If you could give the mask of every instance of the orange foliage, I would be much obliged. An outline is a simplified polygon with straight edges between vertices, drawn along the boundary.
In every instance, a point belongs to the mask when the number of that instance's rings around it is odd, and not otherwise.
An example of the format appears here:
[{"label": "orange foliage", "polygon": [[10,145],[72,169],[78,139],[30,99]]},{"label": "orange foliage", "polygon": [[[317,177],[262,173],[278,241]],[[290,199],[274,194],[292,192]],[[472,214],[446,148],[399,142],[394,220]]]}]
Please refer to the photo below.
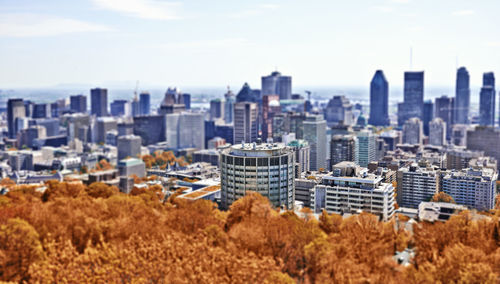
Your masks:
[{"label": "orange foliage", "polygon": [[431,200],[433,202],[442,202],[451,203],[455,203],[454,199],[449,195],[443,192],[439,192],[434,195]]},{"label": "orange foliage", "polygon": [[180,166],[185,166],[188,164],[185,160],[184,157],[177,158],[172,151],[165,151],[163,152],[159,151],[155,151],[152,155],[146,155],[142,156],[142,160],[143,160],[146,166],[146,168],[159,167],[162,169],[166,168],[167,164],[173,165],[177,162]]},{"label": "orange foliage", "polygon": [[[291,211],[281,213],[273,208],[265,197],[253,192],[234,203],[228,212],[218,210],[216,204],[206,200],[190,201],[172,196],[168,202],[161,203],[161,186],[154,185],[143,189],[134,188],[129,195],[118,192],[116,188],[102,183],[96,183],[86,186],[80,183],[49,181],[43,195],[28,186],[19,186],[0,198],[0,281],[57,283],[62,282],[76,283],[85,282],[114,283],[118,282],[179,283],[431,283],[497,283],[500,275],[500,224],[496,216],[475,222],[468,212],[463,212],[446,222],[415,223],[412,235],[394,222],[380,222],[376,216],[364,213],[345,218],[339,215],[322,213],[317,221],[308,209],[301,212],[310,217],[300,218]],[[410,245],[415,248],[416,256],[407,268],[397,265],[392,256]]]}]

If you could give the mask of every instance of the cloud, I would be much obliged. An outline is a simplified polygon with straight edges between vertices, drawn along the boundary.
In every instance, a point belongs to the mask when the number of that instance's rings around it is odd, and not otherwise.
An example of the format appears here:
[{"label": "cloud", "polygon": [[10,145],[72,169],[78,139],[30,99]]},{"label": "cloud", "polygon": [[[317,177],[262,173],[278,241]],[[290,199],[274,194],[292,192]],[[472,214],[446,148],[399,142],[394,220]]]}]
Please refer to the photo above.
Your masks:
[{"label": "cloud", "polygon": [[452,15],[457,16],[464,16],[471,15],[475,14],[475,11],[473,10],[457,10],[459,11],[454,11],[452,14]]},{"label": "cloud", "polygon": [[379,11],[385,13],[390,13],[394,11],[394,8],[389,6],[375,6],[374,8]]},{"label": "cloud", "polygon": [[175,49],[208,49],[229,48],[233,48],[236,46],[240,47],[245,45],[249,45],[251,43],[247,39],[243,38],[227,38],[223,39],[203,40],[192,41],[178,42],[171,42],[159,44],[152,46],[156,48]]},{"label": "cloud", "polygon": [[391,2],[401,4],[406,4],[410,3],[411,0],[391,0]]},{"label": "cloud", "polygon": [[113,29],[109,27],[72,19],[48,15],[24,13],[14,13],[10,14],[0,14],[0,37],[34,37],[55,36],[74,33],[89,32],[101,32],[112,31]]},{"label": "cloud", "polygon": [[173,20],[181,18],[178,9],[181,4],[177,2],[168,2],[157,0],[92,0],[96,7],[101,9],[113,11],[125,14],[132,17],[155,20]]},{"label": "cloud", "polygon": [[279,8],[280,6],[276,4],[273,4],[270,3],[266,4],[261,4],[253,8],[239,12],[228,15],[232,18],[243,18],[256,16],[264,13],[267,11],[275,10]]}]

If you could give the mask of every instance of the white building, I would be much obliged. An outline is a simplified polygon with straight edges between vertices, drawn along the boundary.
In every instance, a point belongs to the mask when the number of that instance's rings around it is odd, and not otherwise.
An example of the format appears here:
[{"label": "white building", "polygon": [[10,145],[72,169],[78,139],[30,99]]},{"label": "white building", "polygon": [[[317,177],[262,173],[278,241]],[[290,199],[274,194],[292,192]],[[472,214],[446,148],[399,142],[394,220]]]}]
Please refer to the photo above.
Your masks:
[{"label": "white building", "polygon": [[429,124],[429,144],[438,146],[442,146],[446,144],[446,123],[442,119],[438,117],[439,118],[434,118]]},{"label": "white building", "polygon": [[423,136],[423,126],[422,121],[418,118],[414,117],[409,119],[404,123],[403,128],[403,134],[402,143],[407,144],[418,144],[418,145],[422,144]]},{"label": "white building", "polygon": [[247,143],[245,144],[237,144],[221,151],[221,207],[226,210],[234,201],[245,196],[248,191],[254,191],[268,198],[275,207],[284,207],[288,209],[293,209],[294,199],[294,174],[295,154],[294,150],[279,143],[272,144],[268,143],[259,144],[253,143]]},{"label": "white building", "polygon": [[166,123],[167,127],[166,132],[166,136],[169,148],[176,149],[191,148],[204,149],[204,116],[202,113],[184,112],[179,113],[166,114]]},{"label": "white building", "polygon": [[432,169],[419,168],[415,163],[409,167],[400,169],[397,174],[397,186],[398,184],[397,197],[399,206],[417,209],[420,203],[429,201],[439,190],[439,172]]},{"label": "white building", "polygon": [[310,170],[318,170],[321,168],[326,169],[327,165],[326,160],[327,160],[326,121],[322,115],[308,115],[303,123],[304,133],[304,139],[309,143],[310,149]]}]

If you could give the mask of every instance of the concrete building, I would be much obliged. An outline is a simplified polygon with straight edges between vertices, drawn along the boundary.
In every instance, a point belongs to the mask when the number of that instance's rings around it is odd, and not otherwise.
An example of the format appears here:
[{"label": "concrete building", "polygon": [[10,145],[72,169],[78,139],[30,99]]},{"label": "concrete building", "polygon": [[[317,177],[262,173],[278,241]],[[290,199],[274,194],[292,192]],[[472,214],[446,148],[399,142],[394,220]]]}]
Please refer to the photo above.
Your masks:
[{"label": "concrete building", "polygon": [[442,182],[442,191],[451,196],[457,204],[465,205],[465,206],[482,211],[486,211],[494,208],[495,204],[496,190],[496,182],[499,175],[491,169],[484,169],[478,168],[474,169],[470,168],[455,172],[451,172],[444,176]]},{"label": "concrete building", "polygon": [[[435,99],[435,118],[441,118],[445,122],[447,127],[446,130],[446,134],[447,138],[451,138],[452,127],[454,123],[455,119],[455,99],[446,96],[442,96]],[[467,114],[468,112],[468,106],[467,108]]]},{"label": "concrete building", "polygon": [[429,144],[431,145],[442,146],[446,144],[446,128],[447,130],[446,123],[440,118],[435,118],[430,122],[429,127]]},{"label": "concrete building", "polygon": [[[310,170],[316,171],[322,168],[325,169],[328,167],[326,162],[327,158],[326,139],[326,129],[327,125],[322,115],[307,115],[305,121],[303,121],[303,133],[304,131],[303,139],[307,141],[310,147]],[[302,139],[298,136],[296,132],[296,137],[299,139]]]},{"label": "concrete building", "polygon": [[110,117],[98,117],[97,120],[97,128],[96,143],[105,143],[106,141],[106,136],[107,132],[113,130],[117,131],[117,122],[114,118]]},{"label": "concrete building", "polygon": [[246,143],[255,142],[257,141],[258,133],[258,107],[256,103],[248,102],[239,102],[234,105],[234,138],[233,140],[235,144],[240,143],[243,141]]},{"label": "concrete building", "polygon": [[460,124],[456,124],[452,126],[451,135],[451,144],[457,146],[466,146],[467,144],[467,133],[470,128],[468,125]]},{"label": "concrete building", "polygon": [[166,123],[167,127],[166,136],[169,148],[177,150],[187,148],[205,149],[204,136],[205,138],[204,129],[204,115],[201,113],[183,112],[181,113],[170,114],[166,115]]},{"label": "concrete building", "polygon": [[[461,124],[469,124],[470,95],[470,79],[468,71],[465,67],[461,67],[457,70],[456,85],[455,108],[455,115],[454,123]],[[448,123],[451,122],[444,120]]]},{"label": "concrete building", "polygon": [[429,100],[424,102],[423,111],[423,117],[422,121],[423,127],[423,132],[425,136],[429,136],[429,124],[432,120],[434,117],[434,105],[432,101]]},{"label": "concrete building", "polygon": [[422,120],[423,118],[424,96],[424,71],[418,72],[404,72],[404,102],[399,104],[398,105],[398,125],[402,126],[407,120],[411,118],[416,117]]},{"label": "concrete building", "polygon": [[358,147],[358,138],[354,135],[333,135],[330,144],[330,168],[339,163],[345,161],[350,161],[358,163],[357,154],[359,150]]},{"label": "concrete building", "polygon": [[479,126],[474,129],[467,131],[467,149],[472,150],[479,151],[483,151],[486,156],[494,157],[498,161],[500,161],[500,130],[489,127],[483,127]]},{"label": "concrete building", "polygon": [[377,70],[374,75],[370,84],[370,115],[368,123],[375,126],[386,126],[390,125],[390,122],[388,108],[389,86],[384,74],[382,70]]},{"label": "concrete building", "polygon": [[414,164],[409,167],[399,169],[397,175],[397,203],[402,207],[407,207],[417,209],[420,203],[430,201],[433,196],[439,191],[440,177],[440,173],[437,171],[420,167]]},{"label": "concrete building", "polygon": [[220,156],[218,151],[214,149],[203,149],[205,150],[200,150],[193,153],[192,158],[192,162],[195,163],[205,162],[215,166],[219,166],[219,160]]},{"label": "concrete building", "polygon": [[461,170],[469,167],[469,162],[474,159],[484,156],[484,152],[480,151],[474,151],[468,150],[464,148],[457,148],[459,147],[448,150],[446,153],[446,169],[451,170]]},{"label": "concrete building", "polygon": [[418,219],[421,221],[426,221],[430,222],[441,221],[445,222],[452,216],[457,214],[462,211],[467,210],[467,207],[451,203],[441,202],[420,202],[418,209]]},{"label": "concrete building", "polygon": [[146,174],[145,164],[141,159],[134,158],[130,158],[126,159],[118,160],[117,167],[120,176],[129,177],[129,176],[134,174],[138,176],[140,178],[144,177]]},{"label": "concrete building", "polygon": [[267,76],[263,76],[261,79],[262,86],[261,87],[261,92],[262,90],[261,96],[268,95],[279,95],[280,100],[290,100],[292,93],[292,78],[289,76],[284,76],[276,71],[271,73],[271,75]]},{"label": "concrete building", "polygon": [[216,99],[212,99],[210,102],[210,120],[224,119],[224,105],[225,104],[224,100],[218,98]]},{"label": "concrete building", "polygon": [[132,114],[130,101],[126,100],[114,100],[110,105],[110,112],[112,116],[129,116]]},{"label": "concrete building", "polygon": [[390,151],[394,151],[396,149],[396,145],[400,144],[401,142],[401,133],[400,131],[392,130],[388,130],[390,131],[385,131],[380,134],[379,138],[383,139],[385,143],[387,146],[386,150]]},{"label": "concrete building", "polygon": [[41,126],[32,126],[27,128],[20,131],[17,138],[19,147],[22,148],[22,147],[35,148],[37,146],[35,142],[36,139],[43,139],[47,137],[45,127]]},{"label": "concrete building", "polygon": [[33,105],[33,111],[31,117],[35,119],[40,118],[50,118],[51,116],[51,105],[47,103],[38,103]]},{"label": "concrete building", "polygon": [[128,157],[134,157],[132,158],[138,157],[141,153],[141,137],[134,135],[128,135],[124,136],[119,136],[117,140],[118,161],[124,159]]},{"label": "concrete building", "polygon": [[376,160],[377,149],[376,144],[376,137],[371,131],[367,130],[363,130],[357,133],[357,147],[358,153],[357,151],[356,157],[358,164],[362,167],[367,167],[369,163]]},{"label": "concrete building", "polygon": [[231,204],[238,199],[246,195],[247,191],[254,191],[268,198],[274,207],[283,207],[287,209],[293,209],[294,203],[294,174],[295,154],[292,148],[279,144],[265,144],[248,143],[244,144],[236,144],[229,148],[225,149],[221,152],[221,208],[228,209]]},{"label": "concrete building", "polygon": [[295,175],[296,177],[300,177],[300,174],[306,172],[310,170],[310,147],[307,141],[305,140],[299,139],[301,140],[294,140],[287,143],[288,146],[292,148],[295,152],[295,164],[296,162]]},{"label": "concrete building", "polygon": [[325,118],[328,124],[328,126],[332,126],[337,124],[352,125],[354,124],[354,119],[352,110],[353,106],[345,96],[335,96],[329,100],[328,104],[325,109]]},{"label": "concrete building", "polygon": [[224,121],[229,124],[233,123],[234,117],[234,112],[235,96],[232,91],[228,88],[228,92],[224,95],[225,99],[224,108]]},{"label": "concrete building", "polygon": [[395,210],[395,193],[392,185],[383,182],[383,178],[367,172],[367,168],[361,168],[351,162],[343,162],[334,166],[331,176],[323,176],[321,182],[312,189],[310,207],[315,212],[319,212],[323,203],[324,208],[328,213],[345,214],[358,214],[361,212],[365,212],[373,214],[379,217],[381,221],[388,221],[393,217]]},{"label": "concrete building", "polygon": [[98,117],[107,116],[108,114],[108,104],[107,89],[99,88],[94,88],[96,89],[91,89],[91,113],[92,115],[96,115]]},{"label": "concrete building", "polygon": [[423,140],[423,126],[422,122],[419,118],[413,117],[406,121],[403,126],[402,138],[402,142],[405,144],[414,144],[421,145]]}]

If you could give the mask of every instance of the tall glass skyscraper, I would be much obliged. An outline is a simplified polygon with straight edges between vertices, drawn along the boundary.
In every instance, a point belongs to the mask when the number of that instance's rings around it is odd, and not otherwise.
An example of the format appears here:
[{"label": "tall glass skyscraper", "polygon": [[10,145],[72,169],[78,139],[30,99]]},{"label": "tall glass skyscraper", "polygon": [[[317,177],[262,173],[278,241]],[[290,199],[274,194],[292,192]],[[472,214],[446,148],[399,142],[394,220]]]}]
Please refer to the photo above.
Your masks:
[{"label": "tall glass skyscraper", "polygon": [[140,94],[139,103],[139,113],[142,115],[149,115],[151,107],[150,100],[151,97],[149,93],[144,92]]},{"label": "tall glass skyscraper", "polygon": [[371,82],[370,87],[370,111],[369,124],[377,126],[385,126],[390,124],[389,116],[388,111],[388,100],[389,92],[388,83],[386,79],[382,70],[377,70]]},{"label": "tall glass skyscraper", "polygon": [[262,96],[267,95],[279,95],[281,100],[287,100],[291,99],[292,85],[292,78],[289,76],[283,76],[278,72],[276,71],[271,73],[271,75],[267,76],[263,76],[261,79],[262,86],[261,91],[262,89]]},{"label": "tall glass skyscraper", "polygon": [[453,123],[460,124],[468,124],[469,122],[468,115],[469,117],[470,99],[470,79],[468,71],[465,67],[461,67],[457,70],[456,85],[455,108],[455,117]]},{"label": "tall glass skyscraper", "polygon": [[424,92],[424,72],[422,71],[414,72],[404,72],[404,102],[398,105],[398,125],[403,125],[408,119],[416,117],[423,120]]},{"label": "tall glass skyscraper", "polygon": [[97,88],[93,89],[91,89],[91,114],[95,114],[97,117],[106,116],[108,115],[108,109],[107,111],[108,106],[107,93],[107,89]]},{"label": "tall glass skyscraper", "polygon": [[495,126],[495,104],[496,98],[495,83],[494,72],[488,72],[483,74],[483,86],[480,92],[480,125],[489,126]]}]

